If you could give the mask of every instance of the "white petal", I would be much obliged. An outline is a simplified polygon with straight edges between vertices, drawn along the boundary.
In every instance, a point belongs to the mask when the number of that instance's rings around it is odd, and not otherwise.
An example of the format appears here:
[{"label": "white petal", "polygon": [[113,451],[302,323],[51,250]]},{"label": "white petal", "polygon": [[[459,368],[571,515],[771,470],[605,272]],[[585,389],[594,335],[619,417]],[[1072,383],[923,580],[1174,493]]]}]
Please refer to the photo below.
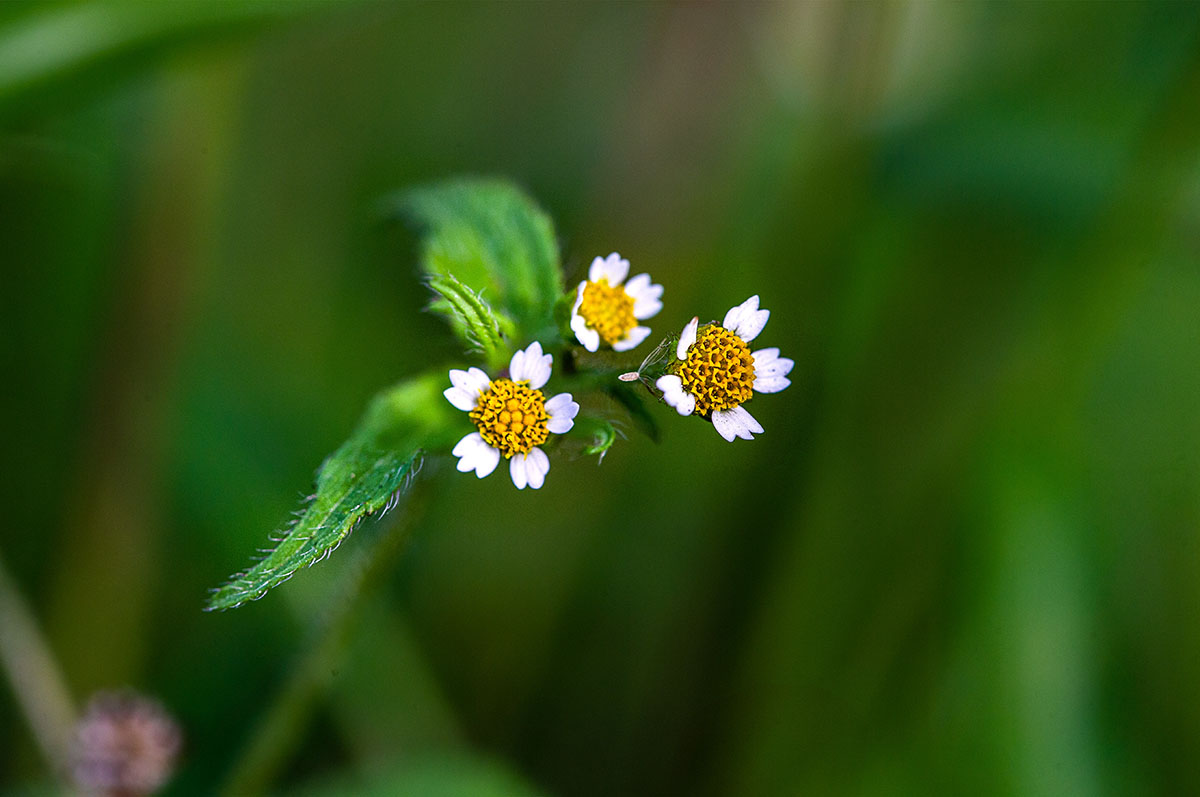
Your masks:
[{"label": "white petal", "polygon": [[510,475],[514,484],[519,490],[523,490],[528,482],[526,466],[526,454],[514,454],[510,460]]},{"label": "white petal", "polygon": [[694,396],[689,393],[684,392],[681,399],[675,404],[675,408],[678,414],[682,416],[689,416],[694,412],[696,400]]},{"label": "white petal", "polygon": [[595,352],[599,349],[600,339],[598,331],[592,329],[586,325],[586,321],[580,316],[576,314],[572,316],[570,323],[571,328],[575,333],[577,339],[589,352]]},{"label": "white petal", "polygon": [[759,297],[754,295],[738,306],[730,309],[723,320],[722,326],[738,335],[743,341],[750,342],[761,332],[769,317],[769,310],[759,310]]},{"label": "white petal", "polygon": [[656,387],[663,392],[663,398],[666,403],[674,408],[681,416],[688,416],[694,411],[695,403],[695,397],[683,390],[681,379],[675,375],[666,375],[656,380]]},{"label": "white petal", "polygon": [[535,340],[525,350],[516,352],[510,362],[510,378],[514,381],[528,381],[531,388],[540,389],[550,377],[553,358],[552,355],[543,354],[541,344]]},{"label": "white petal", "polygon": [[478,403],[478,394],[472,394],[460,389],[456,387],[451,387],[443,391],[443,394],[450,403],[458,409],[467,412],[474,410]]},{"label": "white petal", "polygon": [[622,352],[630,350],[641,344],[650,333],[652,329],[642,326],[637,326],[626,333],[626,337],[613,344],[614,351],[618,352]]},{"label": "white petal", "polygon": [[459,457],[463,457],[480,445],[486,445],[478,431],[467,435],[460,439],[452,451],[452,455]]},{"label": "white petal", "polygon": [[640,296],[644,295],[648,298],[657,298],[657,295],[647,293],[656,287],[661,294],[662,286],[652,286],[649,274],[645,273],[641,273],[629,279],[625,284],[625,291],[628,295],[636,300]]},{"label": "white petal", "polygon": [[587,284],[586,280],[578,285],[576,299],[571,309],[570,327],[575,333],[578,341],[589,350],[593,352],[597,350],[599,341],[598,333],[588,328],[585,319],[577,313],[582,303]]},{"label": "white petal", "polygon": [[778,348],[769,348],[754,352],[756,378],[754,385],[754,391],[764,393],[780,392],[792,383],[785,377],[794,368],[794,361],[788,358],[778,357],[779,352]]},{"label": "white petal", "polygon": [[686,361],[688,348],[696,341],[698,325],[698,317],[694,317],[683,329],[677,347],[677,359]]},{"label": "white petal", "polygon": [[550,467],[547,455],[539,447],[533,447],[526,456],[526,471],[528,486],[533,489],[540,489],[544,482],[545,477]]},{"label": "white petal", "polygon": [[663,292],[663,286],[651,283],[649,274],[639,274],[628,281],[625,285],[625,291],[634,301],[633,315],[637,320],[644,320],[650,318],[657,314],[662,308],[661,296]]},{"label": "white petal", "polygon": [[731,330],[736,334],[744,341],[748,343],[756,338],[760,333],[769,319],[770,312],[766,309],[746,314],[739,320],[737,327]]},{"label": "white petal", "polygon": [[756,373],[767,376],[785,376],[791,372],[794,366],[794,361],[787,358],[777,358],[764,362],[756,359],[755,365]]},{"label": "white petal", "polygon": [[512,356],[510,360],[509,373],[509,377],[514,381],[519,381],[524,378],[525,364],[526,355],[524,350],[518,350]]},{"label": "white petal", "polygon": [[499,450],[485,444],[477,449],[476,454],[476,471],[477,477],[481,479],[493,472],[497,466],[501,457]]},{"label": "white petal", "polygon": [[779,348],[769,348],[753,352],[756,375],[775,376],[786,376],[794,366],[794,361],[790,359],[779,357]]},{"label": "white petal", "polygon": [[526,370],[531,388],[536,390],[542,388],[550,378],[552,371],[553,356],[548,353],[534,360],[530,360],[527,356]]},{"label": "white petal", "polygon": [[727,441],[732,442],[735,438],[739,436],[739,428],[733,415],[729,411],[719,410],[712,413],[712,421],[715,428],[720,435]]},{"label": "white petal", "polygon": [[761,364],[778,358],[780,351],[777,347],[769,347],[752,352],[756,360],[756,368]]},{"label": "white petal", "polygon": [[563,418],[551,418],[547,423],[546,427],[549,432],[557,434],[564,434],[572,429],[575,422],[571,419]]},{"label": "white petal", "polygon": [[482,478],[492,472],[497,465],[500,457],[500,452],[486,443],[477,432],[467,435],[458,442],[452,452],[456,456],[460,457],[456,467],[461,472],[476,471],[478,478]]},{"label": "white petal", "polygon": [[[764,430],[757,420],[746,410],[744,406],[739,406],[730,411],[735,412],[741,416],[745,429],[752,434],[762,434]],[[754,439],[751,437],[745,439]]]},{"label": "white petal", "polygon": [[653,317],[659,313],[663,306],[662,302],[656,299],[649,300],[645,299],[637,299],[633,309],[633,314],[636,320],[646,320]]},{"label": "white petal", "polygon": [[722,322],[722,326],[727,329],[732,330],[736,327],[738,322],[745,313],[757,311],[759,303],[759,299],[758,295],[754,295],[741,304],[730,309],[726,314]]},{"label": "white petal", "polygon": [[481,369],[474,367],[466,371],[453,369],[448,372],[453,387],[442,392],[448,401],[458,409],[469,412],[475,408],[478,402],[479,395],[490,387],[491,380]]},{"label": "white petal", "polygon": [[624,281],[628,274],[630,266],[630,262],[626,259],[622,258],[617,252],[612,252],[606,259],[610,285],[615,286],[620,284]]},{"label": "white petal", "polygon": [[630,263],[614,251],[606,258],[595,258],[589,270],[589,280],[595,282],[605,278],[610,286],[617,286],[624,280],[628,273]]},{"label": "white petal", "polygon": [[490,386],[491,380],[483,370],[477,367],[473,367],[466,371],[452,369],[449,373],[452,384],[456,387],[469,392],[477,394],[486,391]]},{"label": "white petal", "polygon": [[781,376],[756,376],[753,388],[754,392],[767,394],[779,392],[790,386],[791,382],[787,377]]},{"label": "white petal", "polygon": [[569,393],[559,393],[546,401],[545,407],[550,417],[562,417],[573,418],[578,412],[579,408],[579,404],[573,401],[573,396]]},{"label": "white petal", "polygon": [[468,391],[470,386],[471,380],[467,371],[452,368],[449,372],[449,378],[454,388]]},{"label": "white petal", "polygon": [[546,430],[555,434],[564,434],[570,431],[574,425],[573,419],[560,418],[556,419],[552,418],[546,422]]},{"label": "white petal", "polygon": [[547,424],[548,431],[557,434],[562,434],[570,430],[574,423],[573,419],[579,411],[580,405],[574,401],[571,393],[560,393],[547,401],[545,407],[550,419]]},{"label": "white petal", "polygon": [[753,439],[753,434],[763,432],[763,428],[744,407],[740,406],[727,410],[719,410],[712,413],[712,420],[715,428],[724,439],[731,442],[736,437],[748,440]]}]

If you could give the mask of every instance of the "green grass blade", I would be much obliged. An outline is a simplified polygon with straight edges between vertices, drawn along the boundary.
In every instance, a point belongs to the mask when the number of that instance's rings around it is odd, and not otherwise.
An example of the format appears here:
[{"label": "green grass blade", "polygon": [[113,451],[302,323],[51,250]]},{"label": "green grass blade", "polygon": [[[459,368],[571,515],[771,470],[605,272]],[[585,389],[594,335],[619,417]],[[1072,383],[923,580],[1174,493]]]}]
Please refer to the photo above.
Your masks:
[{"label": "green grass blade", "polygon": [[186,42],[209,40],[262,27],[283,19],[321,10],[321,4],[308,0],[286,3],[255,1],[238,3],[164,3],[111,1],[105,2],[33,5],[29,12],[13,18],[0,27],[0,112],[14,101],[56,90],[72,82],[96,80],[97,75],[108,75],[112,69],[133,67],[172,52]]}]

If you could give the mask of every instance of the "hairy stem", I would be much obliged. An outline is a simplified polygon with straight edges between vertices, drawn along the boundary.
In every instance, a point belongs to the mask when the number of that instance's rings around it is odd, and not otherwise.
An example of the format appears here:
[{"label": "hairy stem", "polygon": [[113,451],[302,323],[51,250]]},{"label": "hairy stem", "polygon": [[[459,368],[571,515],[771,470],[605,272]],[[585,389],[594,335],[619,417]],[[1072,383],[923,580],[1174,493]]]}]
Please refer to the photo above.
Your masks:
[{"label": "hairy stem", "polygon": [[328,610],[315,624],[307,649],[295,663],[287,680],[262,717],[222,790],[225,795],[257,795],[267,791],[300,740],[317,703],[329,684],[330,675],[348,644],[358,608],[388,574],[392,573],[408,535],[423,507],[422,490],[418,481],[388,525],[383,528],[352,564],[343,582],[327,602]]},{"label": "hairy stem", "polygon": [[0,662],[11,685],[15,696],[50,771],[57,774],[62,772],[75,719],[75,712],[59,667],[40,632],[33,615],[8,573],[0,557]]}]

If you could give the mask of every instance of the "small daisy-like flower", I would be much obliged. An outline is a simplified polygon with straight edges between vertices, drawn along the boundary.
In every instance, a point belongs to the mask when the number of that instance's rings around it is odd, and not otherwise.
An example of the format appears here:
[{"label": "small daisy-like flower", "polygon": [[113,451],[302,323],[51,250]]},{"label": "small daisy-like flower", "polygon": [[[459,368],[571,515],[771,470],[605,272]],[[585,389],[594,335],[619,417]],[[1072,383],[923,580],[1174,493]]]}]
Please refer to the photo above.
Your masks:
[{"label": "small daisy-like flower", "polygon": [[596,257],[591,264],[587,280],[580,283],[572,310],[570,325],[580,343],[590,352],[598,351],[601,341],[620,353],[629,350],[640,344],[651,332],[651,328],[639,325],[637,321],[651,318],[661,310],[663,286],[652,283],[649,274],[639,274],[621,285],[629,271],[630,263],[615,252],[604,258]]},{"label": "small daisy-like flower", "polygon": [[493,380],[480,368],[448,371],[453,387],[443,391],[447,400],[458,409],[468,412],[478,431],[463,437],[451,452],[458,458],[457,469],[464,473],[474,470],[480,479],[496,469],[502,454],[509,461],[511,478],[517,489],[540,488],[549,469],[549,458],[539,446],[545,442],[549,433],[562,434],[572,429],[579,406],[569,393],[560,393],[546,401],[541,390],[551,375],[553,356],[543,353],[540,343],[534,342],[524,350],[517,351],[511,359],[508,377]]},{"label": "small daisy-like flower", "polygon": [[769,317],[769,310],[759,309],[759,297],[755,295],[728,311],[721,324],[709,324],[700,329],[698,319],[694,317],[683,330],[676,349],[677,360],[669,366],[669,373],[655,381],[665,401],[681,415],[696,413],[711,420],[718,433],[729,442],[738,437],[749,440],[764,429],[742,405],[753,397],[754,393],[776,393],[791,385],[787,375],[795,365],[791,359],[780,357],[778,348],[769,348],[751,352],[748,344],[762,331]]}]

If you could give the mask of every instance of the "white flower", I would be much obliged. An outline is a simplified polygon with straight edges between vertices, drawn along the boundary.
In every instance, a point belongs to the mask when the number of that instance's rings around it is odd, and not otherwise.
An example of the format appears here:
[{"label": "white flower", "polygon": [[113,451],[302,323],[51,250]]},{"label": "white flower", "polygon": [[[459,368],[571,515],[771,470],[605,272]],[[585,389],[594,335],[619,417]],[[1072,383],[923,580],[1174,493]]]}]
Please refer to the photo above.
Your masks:
[{"label": "white flower", "polygon": [[738,438],[750,440],[764,429],[742,405],[756,393],[776,393],[791,385],[787,375],[795,365],[791,359],[780,357],[778,348],[767,348],[752,352],[748,345],[763,329],[769,317],[769,311],[759,308],[759,297],[755,295],[728,311],[721,324],[709,324],[700,329],[698,318],[693,318],[683,329],[676,350],[677,361],[670,366],[669,373],[655,381],[665,401],[681,415],[699,414],[710,418],[719,434],[728,441]]},{"label": "white flower", "polygon": [[615,252],[604,258],[596,257],[590,266],[588,279],[579,284],[570,322],[577,339],[588,351],[596,352],[602,341],[618,352],[628,351],[640,344],[652,332],[649,327],[638,325],[637,321],[651,318],[661,310],[663,286],[652,283],[649,274],[639,274],[621,285],[629,271],[630,263]]},{"label": "white flower", "polygon": [[549,458],[538,446],[546,441],[548,433],[563,434],[572,428],[579,406],[569,393],[560,393],[546,401],[541,391],[551,375],[553,356],[543,353],[540,343],[535,342],[511,357],[509,377],[493,380],[480,368],[448,371],[452,386],[443,392],[447,400],[458,409],[468,412],[478,431],[468,434],[457,443],[452,452],[458,458],[457,469],[464,473],[474,470],[480,479],[496,469],[502,455],[509,460],[510,475],[517,489],[540,488],[549,469]]}]

